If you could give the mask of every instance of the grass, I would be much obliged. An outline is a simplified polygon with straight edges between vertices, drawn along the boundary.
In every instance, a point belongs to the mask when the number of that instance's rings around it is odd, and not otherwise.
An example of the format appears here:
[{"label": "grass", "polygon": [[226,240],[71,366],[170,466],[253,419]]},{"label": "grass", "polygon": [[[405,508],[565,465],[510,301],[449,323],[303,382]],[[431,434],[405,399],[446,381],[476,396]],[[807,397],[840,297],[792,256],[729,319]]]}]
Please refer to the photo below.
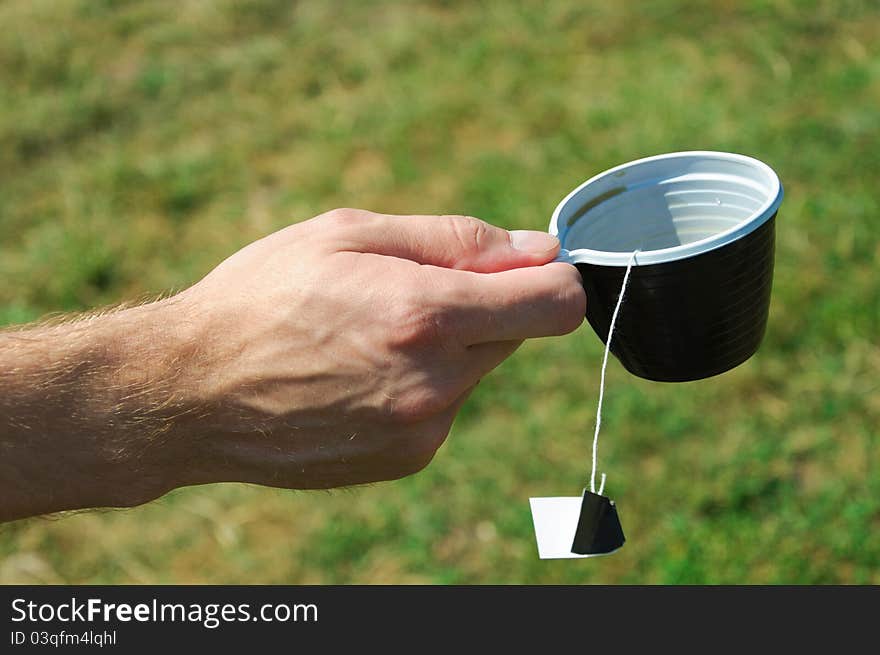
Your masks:
[{"label": "grass", "polygon": [[599,560],[543,562],[536,557],[527,497],[576,493],[587,468],[602,345],[587,326],[569,337],[531,341],[480,385],[430,468],[407,480],[331,493],[292,492],[233,484],[180,490],[144,507],[0,525],[0,582],[102,583],[880,583],[880,345],[880,280],[876,272],[880,223],[880,7],[869,1],[563,2],[211,2],[7,0],[0,7],[0,324],[19,323],[53,312],[82,309],[188,286],[235,249],[275,229],[340,205],[398,213],[469,213],[509,228],[545,228],[553,207],[574,185],[608,167],[642,156],[683,149],[724,149],[763,158],[779,172],[787,192],[778,223],[776,273],[769,331],[759,354],[731,373],[699,383],[668,385],[641,381],[613,362],[609,369],[602,462],[630,541],[617,555]]}]

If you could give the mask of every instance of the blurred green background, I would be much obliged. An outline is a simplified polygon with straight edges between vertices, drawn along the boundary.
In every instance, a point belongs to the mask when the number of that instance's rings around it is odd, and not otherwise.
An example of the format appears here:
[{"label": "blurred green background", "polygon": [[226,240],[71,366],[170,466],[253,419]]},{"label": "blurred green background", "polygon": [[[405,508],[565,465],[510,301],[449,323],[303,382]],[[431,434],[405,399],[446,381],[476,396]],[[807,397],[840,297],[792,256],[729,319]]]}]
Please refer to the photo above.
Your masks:
[{"label": "blurred green background", "polygon": [[602,462],[630,541],[610,558],[545,562],[537,559],[528,496],[577,494],[588,470],[602,344],[586,325],[572,336],[530,342],[484,381],[459,417],[449,440],[426,471],[402,481],[327,493],[285,491],[230,484],[179,490],[142,508],[28,520],[0,526],[0,582],[142,583],[880,583],[880,279],[877,274],[880,152],[880,4],[854,1],[578,2],[434,2],[5,0],[0,12],[0,324],[27,322],[50,312],[84,309],[188,286],[235,249],[273,230],[340,205],[394,213],[468,213],[509,228],[545,229],[556,202],[585,178],[626,160],[676,150],[718,148],[758,156],[779,171],[787,193],[778,221],[776,274],[769,330],[759,355],[730,373],[700,383],[664,384],[639,380],[611,362],[605,408]]}]

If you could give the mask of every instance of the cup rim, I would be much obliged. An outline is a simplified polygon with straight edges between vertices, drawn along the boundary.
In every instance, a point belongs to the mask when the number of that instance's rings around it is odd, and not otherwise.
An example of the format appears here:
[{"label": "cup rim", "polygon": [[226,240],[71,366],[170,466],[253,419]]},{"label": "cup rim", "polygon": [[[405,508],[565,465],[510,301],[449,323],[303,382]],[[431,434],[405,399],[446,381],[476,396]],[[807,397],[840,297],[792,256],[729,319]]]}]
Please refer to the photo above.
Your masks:
[{"label": "cup rim", "polygon": [[[556,206],[549,224],[549,232],[561,240],[562,251],[559,259],[573,264],[586,263],[609,266],[627,266],[632,258],[634,266],[672,262],[705,253],[733,242],[758,228],[775,214],[783,199],[782,185],[775,171],[765,163],[752,157],[735,153],[716,151],[679,151],[633,160],[604,171],[590,178],[575,188]],[[559,218],[563,209],[585,188],[631,167],[650,162],[689,157],[725,160],[748,165],[763,172],[770,181],[770,192],[766,201],[747,218],[731,228],[697,241],[668,248],[639,252],[634,258],[631,252],[600,251],[583,248],[569,250],[565,249],[564,239],[569,227],[559,228]]]}]

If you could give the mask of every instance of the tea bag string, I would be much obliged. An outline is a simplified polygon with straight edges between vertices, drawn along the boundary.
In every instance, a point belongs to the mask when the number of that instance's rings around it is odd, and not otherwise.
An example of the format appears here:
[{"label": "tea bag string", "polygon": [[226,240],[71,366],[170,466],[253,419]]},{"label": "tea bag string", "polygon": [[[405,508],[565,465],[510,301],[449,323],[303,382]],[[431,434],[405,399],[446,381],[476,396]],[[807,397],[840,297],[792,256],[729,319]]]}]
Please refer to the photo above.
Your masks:
[{"label": "tea bag string", "polygon": [[[635,262],[636,256],[640,250],[635,250],[630,257],[622,283],[616,306],[613,312],[606,341],[601,372],[599,395],[592,449],[592,467],[590,481],[590,491],[595,494],[595,480],[597,469],[598,441],[601,424],[601,414],[604,395],[606,368],[615,325],[628,283],[632,267]],[[606,479],[606,474],[602,473],[598,494],[602,495]]]}]

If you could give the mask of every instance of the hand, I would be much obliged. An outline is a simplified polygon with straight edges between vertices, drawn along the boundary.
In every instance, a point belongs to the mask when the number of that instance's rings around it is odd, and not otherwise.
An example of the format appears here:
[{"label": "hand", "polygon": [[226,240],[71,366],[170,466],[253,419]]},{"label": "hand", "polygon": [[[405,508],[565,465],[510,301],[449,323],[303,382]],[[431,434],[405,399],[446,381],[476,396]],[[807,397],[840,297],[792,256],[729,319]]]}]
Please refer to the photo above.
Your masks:
[{"label": "hand", "polygon": [[508,232],[470,217],[390,216],[343,208],[287,228],[243,248],[182,295],[174,312],[200,317],[206,343],[194,382],[202,417],[181,439],[192,441],[199,457],[186,457],[190,470],[180,472],[183,484],[231,480],[294,488],[322,488],[398,478],[426,467],[446,437],[457,411],[480,379],[513,352],[524,338],[566,334],[577,328],[584,318],[585,297],[577,269],[565,263],[550,263],[560,248],[556,238],[540,232]]}]

